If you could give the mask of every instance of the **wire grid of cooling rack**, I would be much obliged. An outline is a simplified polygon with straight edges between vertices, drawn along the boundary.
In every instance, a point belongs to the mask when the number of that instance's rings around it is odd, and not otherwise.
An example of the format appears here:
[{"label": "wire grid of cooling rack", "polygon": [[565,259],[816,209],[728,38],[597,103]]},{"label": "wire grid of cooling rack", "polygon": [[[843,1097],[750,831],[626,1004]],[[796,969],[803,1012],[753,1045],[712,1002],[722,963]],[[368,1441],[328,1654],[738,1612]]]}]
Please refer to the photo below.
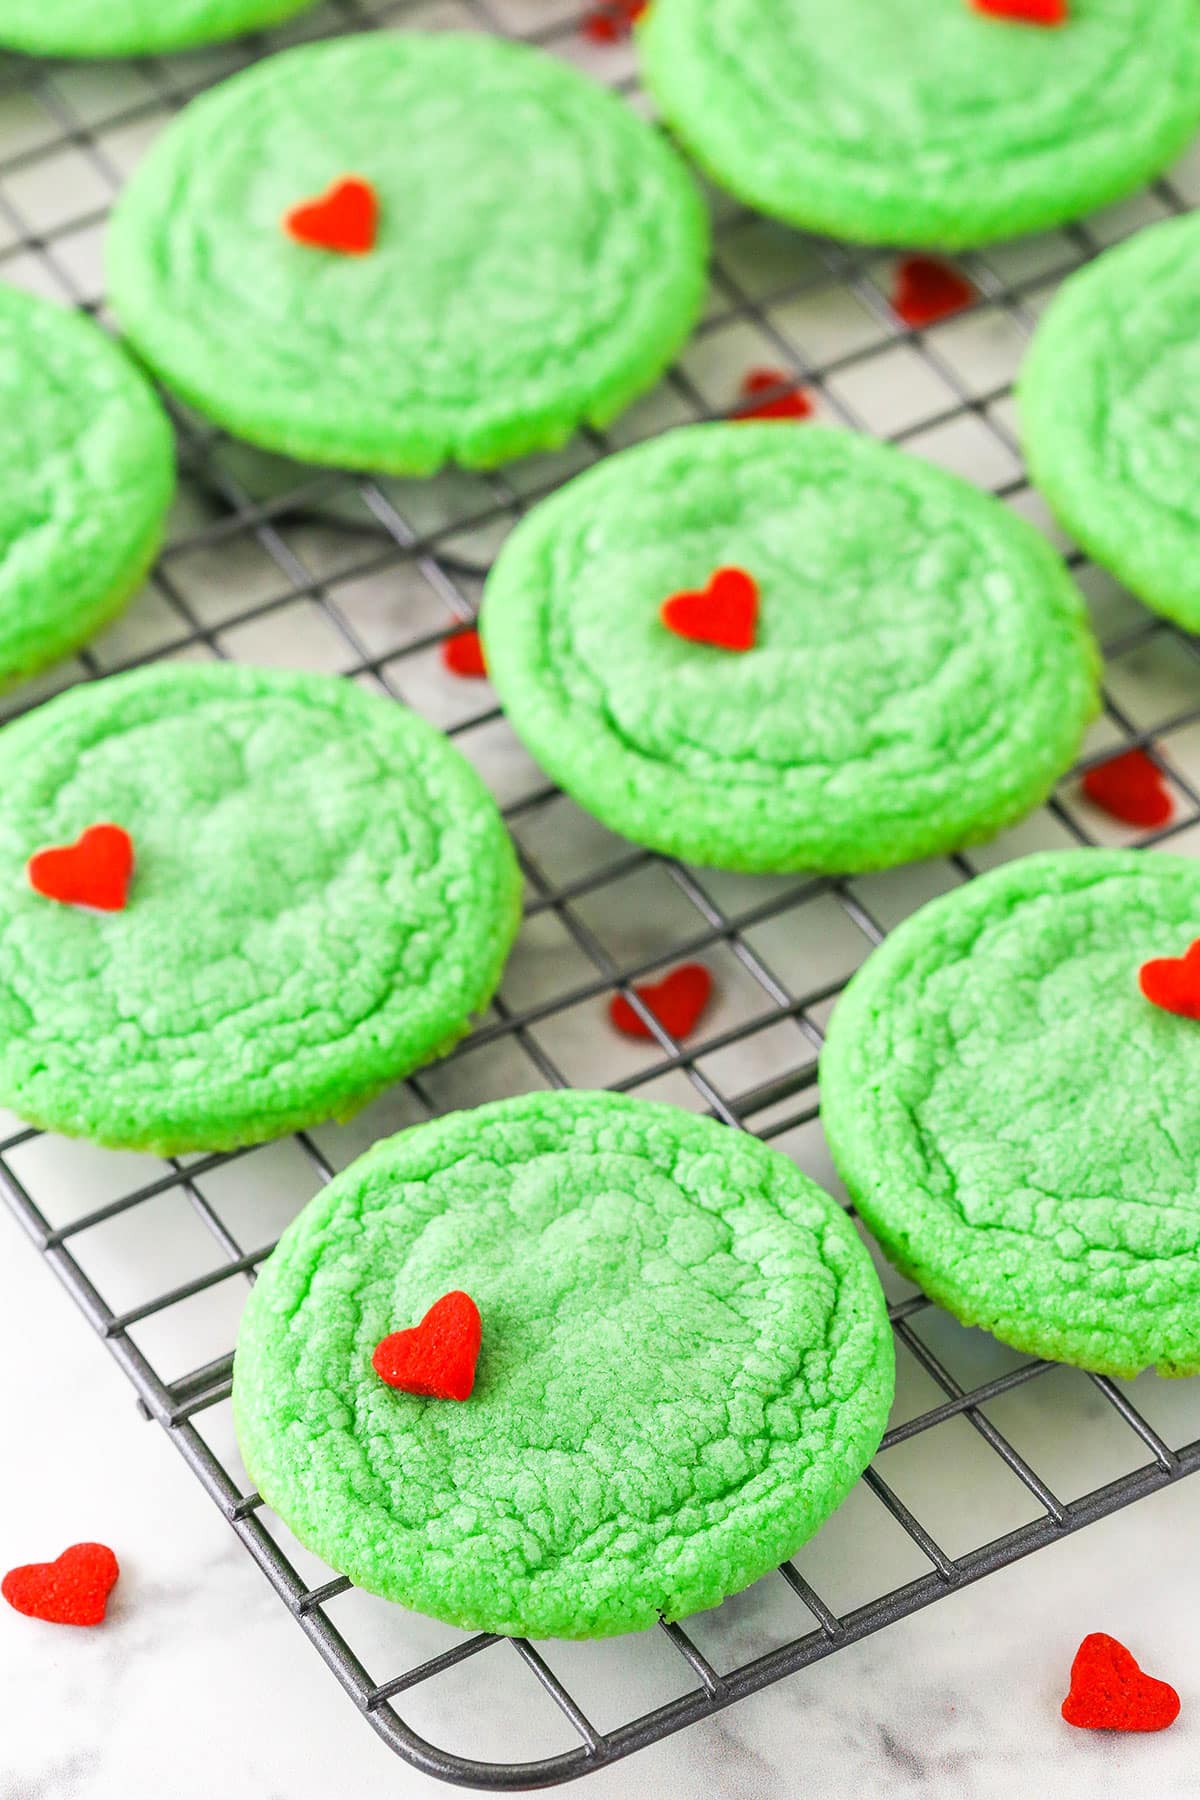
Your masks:
[{"label": "wire grid of cooling rack", "polygon": [[[352,1126],[299,1134],[285,1145],[227,1156],[55,1163],[45,1138],[11,1120],[0,1139],[0,1188],[20,1221],[361,1712],[401,1757],[443,1780],[499,1789],[548,1785],[582,1775],[726,1706],[1199,1467],[1200,1403],[1163,1399],[1169,1384],[1086,1377],[980,1344],[884,1268],[904,1395],[860,1494],[907,1546],[906,1568],[857,1554],[859,1587],[851,1605],[825,1593],[827,1531],[779,1573],[781,1601],[769,1642],[713,1629],[739,1602],[660,1633],[674,1677],[595,1723],[556,1646],[444,1632],[445,1646],[370,1665],[337,1611],[351,1584],[309,1564],[246,1484],[227,1429],[233,1333],[207,1356],[182,1324],[191,1305],[244,1292],[286,1217],[374,1134],[444,1109],[524,1088],[596,1084],[673,1099],[778,1143],[830,1182],[817,1137],[816,1056],[829,1007],[854,965],[912,905],[1007,855],[1052,843],[1133,842],[1080,800],[1077,770],[1045,809],[994,847],[890,878],[747,880],[696,870],[619,843],[590,824],[522,759],[484,683],[453,682],[438,666],[438,645],[473,617],[488,562],[504,532],[537,495],[608,450],[671,424],[737,410],[737,371],[767,365],[804,384],[819,412],[955,467],[1050,528],[1021,471],[1009,409],[1012,372],[1038,311],[1062,276],[1136,225],[1200,202],[1200,157],[1191,156],[1145,194],[1082,225],[959,259],[980,297],[961,315],[922,333],[905,329],[887,303],[892,258],[782,231],[717,198],[712,300],[699,331],[659,390],[604,436],[590,431],[566,452],[484,477],[453,472],[428,483],[374,481],[259,459],[177,410],[183,495],[167,549],[131,614],[62,671],[9,699],[9,714],[59,686],[161,656],[233,656],[330,668],[418,706],[451,734],[496,788],[522,855],[527,919],[505,985],[483,1022],[446,1062],[411,1079]],[[98,245],[106,211],[134,159],[169,115],[208,82],[289,41],[352,29],[463,26],[527,37],[633,92],[630,48],[591,41],[578,0],[468,0],[383,7],[341,0],[268,37],[201,54],[93,68],[12,60],[0,72],[0,277],[102,313]],[[1135,841],[1200,847],[1200,668],[1195,641],[1145,612],[1073,553],[1107,656],[1105,710],[1083,762],[1143,744],[1165,772],[1177,809],[1169,826]],[[529,1693],[546,1695],[567,1743],[539,1756],[441,1748],[414,1727],[412,1707],[441,1679],[468,1674],[478,1696],[496,1679],[497,1657],[517,1660]],[[124,1264],[99,1246],[170,1203],[198,1222],[207,1250],[128,1304]],[[715,967],[721,1001],[694,1041],[678,1043],[647,1013],[631,987],[688,956]],[[246,1249],[237,1172],[274,1184],[275,1230]],[[634,1001],[652,1036],[638,1048],[608,1034],[604,1003],[617,990]],[[1022,1503],[989,1522],[980,1456],[1008,1477]],[[928,1497],[963,1486],[970,1527],[945,1527],[929,1517]],[[1120,1435],[1115,1461],[1094,1463],[1079,1434],[1083,1417]],[[1069,1376],[1088,1403],[1073,1412],[1056,1383]],[[637,1663],[635,1642],[616,1640],[603,1655]],[[911,1500],[913,1466],[928,1476],[923,1504]],[[1034,1414],[1039,1455],[1020,1448]],[[997,1424],[1016,1397],[1034,1409]],[[1047,1473],[1052,1439],[1064,1454]]]}]

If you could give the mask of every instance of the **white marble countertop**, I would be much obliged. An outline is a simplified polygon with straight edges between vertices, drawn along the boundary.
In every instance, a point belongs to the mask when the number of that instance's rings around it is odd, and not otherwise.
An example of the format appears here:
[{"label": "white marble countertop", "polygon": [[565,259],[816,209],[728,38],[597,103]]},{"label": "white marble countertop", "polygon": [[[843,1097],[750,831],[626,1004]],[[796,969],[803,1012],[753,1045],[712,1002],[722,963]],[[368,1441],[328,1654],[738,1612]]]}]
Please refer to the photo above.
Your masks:
[{"label": "white marble countertop", "polygon": [[[84,1537],[109,1541],[124,1566],[105,1625],[94,1632],[47,1626],[0,1607],[0,1798],[11,1800],[379,1800],[452,1792],[401,1764],[358,1717],[158,1428],[141,1419],[127,1384],[45,1268],[6,1219],[0,1225],[0,1444],[0,1557],[7,1563],[41,1559]],[[578,1791],[598,1800],[670,1794],[680,1800],[839,1800],[866,1792],[965,1800],[1037,1795],[1069,1800],[1194,1793],[1200,1726],[1200,1636],[1194,1600],[1200,1584],[1200,1482],[1186,1481],[977,1585],[631,1760],[590,1777]],[[1067,1670],[1077,1641],[1090,1629],[1110,1630],[1181,1691],[1184,1711],[1174,1728],[1154,1738],[1073,1732],[1057,1716]]]}]

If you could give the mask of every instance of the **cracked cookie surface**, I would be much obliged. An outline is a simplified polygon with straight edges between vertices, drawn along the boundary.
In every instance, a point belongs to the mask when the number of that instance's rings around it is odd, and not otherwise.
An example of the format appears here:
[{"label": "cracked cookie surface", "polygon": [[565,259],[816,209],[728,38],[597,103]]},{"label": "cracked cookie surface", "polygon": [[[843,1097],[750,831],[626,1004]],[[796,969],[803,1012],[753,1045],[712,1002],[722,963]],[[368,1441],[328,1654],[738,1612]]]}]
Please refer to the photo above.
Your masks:
[{"label": "cracked cookie surface", "polygon": [[151,388],[120,349],[87,318],[13,288],[0,286],[0,399],[5,423],[0,456],[0,684],[10,683],[67,654],[97,632],[137,591],[158,547],[174,487],[174,449],[169,423]]},{"label": "cracked cookie surface", "polygon": [[643,76],[665,118],[704,170],[748,204],[808,229],[866,242],[959,248],[1048,228],[1130,193],[1171,162],[1200,124],[1200,0],[1071,0],[1069,19],[1060,29],[1042,29],[989,17],[962,0],[657,0],[639,31]]},{"label": "cracked cookie surface", "polygon": [[[538,505],[506,542],[487,584],[480,623],[491,677],[513,727],[542,765],[583,806],[625,837],[693,862],[748,870],[862,870],[929,855],[990,835],[1041,802],[1074,758],[1096,703],[1097,656],[1081,600],[1058,556],[1027,523],[958,478],[858,434],[828,428],[742,423],[685,427],[608,459]],[[744,654],[687,641],[663,628],[658,607],[669,594],[703,587],[714,570],[733,565],[752,575],[760,592],[756,645]]]},{"label": "cracked cookie surface", "polygon": [[[879,1444],[892,1394],[892,1343],[881,1291],[868,1255],[845,1212],[783,1156],[750,1136],[669,1107],[603,1094],[536,1094],[445,1117],[379,1144],[308,1203],[262,1270],[245,1310],[234,1365],[234,1413],[245,1461],[266,1498],[302,1542],[363,1587],[462,1627],[514,1635],[586,1637],[636,1630],[716,1604],[790,1555],[840,1502]],[[470,1401],[420,1400],[384,1385],[370,1368],[375,1343],[454,1287],[469,1291],[483,1314],[483,1343]]]},{"label": "cracked cookie surface", "polygon": [[1138,967],[1151,957],[1180,955],[1200,933],[1200,864],[1153,853],[1081,850],[1034,856],[1003,866],[934,901],[897,928],[854,977],[835,1011],[821,1062],[822,1121],[839,1170],[863,1218],[893,1261],[940,1305],[1021,1350],[1121,1377],[1153,1365],[1166,1375],[1200,1372],[1200,1111],[1200,1024],[1153,1007],[1139,991]]},{"label": "cracked cookie surface", "polygon": [[[697,188],[672,147],[618,98],[547,54],[478,34],[370,33],[272,56],[191,103],[141,162],[114,211],[107,256],[113,310],[147,362],[193,406],[251,443],[301,459],[411,475],[431,473],[447,460],[482,467],[563,444],[579,424],[604,425],[660,376],[698,317],[706,291],[707,221]],[[369,254],[341,257],[293,241],[279,226],[285,211],[347,173],[368,180],[378,197],[379,227]]]},{"label": "cracked cookie surface", "polygon": [[[113,1146],[168,1152],[227,1148],[351,1112],[394,1079],[450,1048],[494,990],[519,919],[519,883],[513,851],[496,807],[472,768],[438,732],[398,705],[338,679],[219,664],[159,666],[75,688],[0,731],[0,1103],[32,1123]],[[33,891],[24,869],[30,854],[104,820],[122,825],[134,842],[135,867],[125,910],[105,914],[56,903]]]},{"label": "cracked cookie surface", "polygon": [[1196,446],[1200,433],[1200,215],[1153,224],[1067,280],[1039,324],[1018,381],[1017,396],[1023,444],[1033,477],[1075,540],[1153,608],[1193,630],[1200,629],[1200,498],[1196,478]]}]

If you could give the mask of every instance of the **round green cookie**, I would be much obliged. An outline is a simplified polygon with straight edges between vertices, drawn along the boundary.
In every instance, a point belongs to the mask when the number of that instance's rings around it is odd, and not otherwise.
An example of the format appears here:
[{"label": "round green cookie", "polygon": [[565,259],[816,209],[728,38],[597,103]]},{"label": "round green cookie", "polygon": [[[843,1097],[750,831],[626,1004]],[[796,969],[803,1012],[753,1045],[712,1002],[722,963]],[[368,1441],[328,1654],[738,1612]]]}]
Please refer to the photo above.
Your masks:
[{"label": "round green cookie", "polygon": [[[440,734],[398,705],[337,679],[232,666],[169,664],[73,689],[0,732],[0,1103],[34,1124],[112,1145],[166,1153],[235,1147],[354,1110],[379,1089],[452,1046],[493,992],[516,927],[520,900],[515,859],[497,810],[472,768]],[[90,824],[115,822],[131,835],[136,862],[125,910],[105,913],[58,903],[33,890],[24,865],[35,850],[73,843]]]},{"label": "round green cookie", "polygon": [[1200,629],[1200,494],[1196,448],[1200,433],[1200,214],[1148,227],[1068,280],[1039,325],[1017,386],[1025,453],[1034,479],[1076,540],[1153,608],[1193,630]]},{"label": "round green cookie", "polygon": [[[190,104],[141,163],[114,212],[108,254],[110,292],[119,320],[146,360],[193,405],[241,438],[301,459],[412,475],[433,472],[447,459],[482,467],[563,444],[580,423],[605,424],[661,374],[699,316],[706,288],[707,223],[690,175],[665,141],[618,98],[546,54],[482,35],[371,33],[273,56]],[[370,182],[378,198],[378,235],[368,254],[346,255],[292,241],[281,217],[349,173]]]},{"label": "round green cookie", "polygon": [[[861,870],[942,852],[991,834],[1041,802],[1073,759],[1096,704],[1097,660],[1080,599],[1057,556],[1025,522],[960,479],[857,433],[776,423],[688,426],[606,460],[539,505],[508,539],[486,587],[482,624],[490,674],[515,731],[564,789],[611,828],[645,845],[702,864],[746,870]],[[716,569],[738,566],[759,584],[757,643],[744,653],[681,638],[660,623],[660,602],[679,591],[701,590]]]},{"label": "round green cookie", "polygon": [[150,387],[117,346],[85,317],[0,284],[0,405],[5,423],[0,439],[0,685],[8,684],[61,657],[94,635],[137,591],[158,547],[174,486],[174,451],[169,424]]},{"label": "round green cookie", "polygon": [[[846,1214],[785,1157],[748,1135],[668,1107],[600,1093],[534,1094],[446,1117],[381,1143],[321,1192],[291,1225],[260,1275],[243,1316],[234,1368],[234,1416],[246,1464],[264,1496],[302,1542],[365,1588],[465,1628],[528,1636],[593,1637],[635,1630],[712,1606],[788,1558],[840,1502],[879,1445],[892,1395],[892,1344],[882,1293],[869,1257]],[[469,1292],[482,1313],[482,1348],[469,1401],[421,1400],[385,1385],[371,1369],[374,1346],[454,1288]]]},{"label": "round green cookie", "polygon": [[894,1262],[940,1305],[1021,1350],[1122,1377],[1154,1364],[1163,1375],[1200,1372],[1200,1023],[1154,1007],[1140,992],[1137,972],[1148,959],[1181,956],[1200,933],[1200,863],[1158,855],[1086,850],[1030,857],[1003,867],[931,903],[895,930],[851,982],[835,1012],[821,1062],[822,1121],[838,1168],[863,1218]]},{"label": "round green cookie", "polygon": [[996,18],[962,0],[655,0],[640,34],[644,77],[668,122],[707,172],[753,207],[807,228],[865,242],[962,247],[1051,227],[1131,192],[1175,158],[1200,122],[1200,0],[1070,0],[1068,21],[1054,29]]},{"label": "round green cookie", "polygon": [[312,4],[312,0],[44,0],[0,0],[0,46],[32,55],[86,58],[133,57],[180,50],[266,28]]}]

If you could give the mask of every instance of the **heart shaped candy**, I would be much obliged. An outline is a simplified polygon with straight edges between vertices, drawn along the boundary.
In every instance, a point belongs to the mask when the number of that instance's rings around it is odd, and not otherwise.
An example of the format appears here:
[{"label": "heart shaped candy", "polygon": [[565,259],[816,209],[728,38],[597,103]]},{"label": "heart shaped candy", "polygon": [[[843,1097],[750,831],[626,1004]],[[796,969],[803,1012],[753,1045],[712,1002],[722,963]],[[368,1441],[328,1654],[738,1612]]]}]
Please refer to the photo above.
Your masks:
[{"label": "heart shaped candy", "polygon": [[[703,964],[689,963],[680,966],[655,983],[637,985],[635,992],[667,1032],[678,1041],[689,1035],[698,1022],[709,1000],[713,986],[710,972]],[[609,1012],[611,1023],[626,1036],[652,1038],[653,1034],[624,995],[614,995],[610,1003]]]},{"label": "heart shaped candy", "polygon": [[23,1565],[10,1570],[0,1582],[0,1593],[17,1612],[49,1622],[86,1626],[99,1624],[105,1617],[107,1598],[119,1575],[118,1559],[106,1545],[84,1542],[71,1546],[52,1562]]},{"label": "heart shaped candy", "polygon": [[1200,938],[1192,944],[1183,957],[1154,959],[1142,965],[1138,974],[1139,985],[1142,993],[1152,1004],[1170,1013],[1193,1019],[1200,1019]]},{"label": "heart shaped candy", "polygon": [[581,25],[582,33],[595,43],[604,44],[614,43],[630,36],[634,24],[645,10],[648,0],[603,0],[600,4],[584,15]]},{"label": "heart shaped candy", "polygon": [[1180,1712],[1180,1698],[1171,1685],[1143,1673],[1130,1651],[1106,1633],[1091,1633],[1083,1640],[1072,1664],[1069,1693],[1061,1704],[1062,1717],[1070,1724],[1084,1728],[1129,1731],[1158,1731],[1170,1725]]},{"label": "heart shaped candy", "polygon": [[374,247],[378,213],[377,197],[371,184],[358,176],[345,176],[334,182],[323,195],[297,204],[285,214],[283,223],[286,233],[300,243],[346,255],[367,254]]},{"label": "heart shaped candy", "polygon": [[27,863],[27,875],[31,886],[39,894],[62,903],[109,911],[124,910],[135,855],[130,837],[122,827],[108,822],[88,826],[73,844],[46,848],[35,853]]},{"label": "heart shaped candy", "polygon": [[924,328],[969,306],[977,297],[975,288],[956,268],[935,259],[922,256],[904,258],[897,268],[890,304],[897,316],[914,329]]},{"label": "heart shaped candy", "polygon": [[1057,26],[1065,23],[1068,16],[1067,0],[970,0],[976,10],[998,18],[1015,22],[1045,26]]},{"label": "heart shaped candy", "polygon": [[487,677],[487,670],[480,635],[476,629],[465,629],[443,640],[440,649],[442,663],[447,670],[461,678],[476,679]]},{"label": "heart shaped candy", "polygon": [[[740,384],[740,398],[745,404],[739,405],[733,415],[736,420],[796,420],[810,418],[814,410],[812,398],[789,371],[767,367],[749,369]],[[761,394],[772,397],[758,399]]]},{"label": "heart shaped candy", "polygon": [[673,633],[690,641],[707,644],[738,652],[749,650],[755,644],[758,602],[758,587],[752,576],[735,566],[715,570],[704,589],[680,592],[666,599],[659,610],[662,623]]},{"label": "heart shaped candy", "polygon": [[1119,755],[1087,771],[1082,778],[1082,789],[1088,799],[1122,823],[1144,829],[1151,829],[1169,822],[1173,812],[1173,802],[1161,771],[1141,749],[1136,748]]},{"label": "heart shaped candy", "polygon": [[379,1342],[372,1356],[372,1367],[386,1384],[412,1395],[465,1401],[472,1392],[481,1339],[481,1318],[474,1300],[464,1292],[455,1290],[435,1301],[417,1326],[392,1333]]}]

